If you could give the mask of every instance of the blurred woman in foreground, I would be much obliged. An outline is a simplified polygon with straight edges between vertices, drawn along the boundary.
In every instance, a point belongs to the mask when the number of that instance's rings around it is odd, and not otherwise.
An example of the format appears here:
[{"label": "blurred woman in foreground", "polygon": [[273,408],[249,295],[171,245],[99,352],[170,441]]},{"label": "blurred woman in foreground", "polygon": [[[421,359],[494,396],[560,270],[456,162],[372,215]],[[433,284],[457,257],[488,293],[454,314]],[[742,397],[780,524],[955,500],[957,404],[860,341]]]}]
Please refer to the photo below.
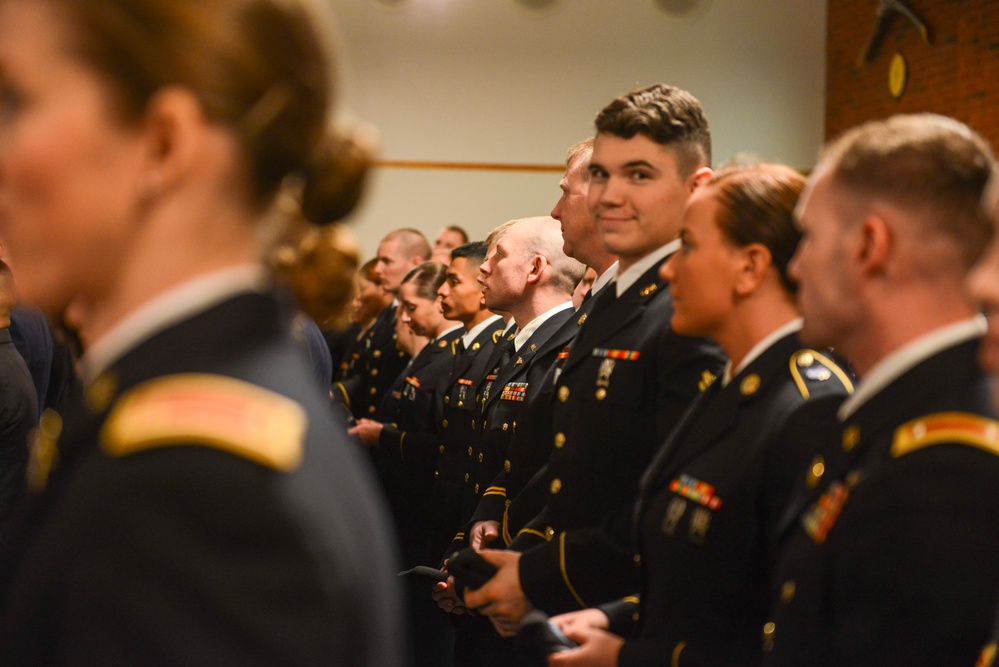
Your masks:
[{"label": "blurred woman in foreground", "polygon": [[6,585],[1,661],[5,664],[400,664],[397,600],[382,506],[288,331],[287,315],[261,262],[265,250],[290,222],[304,217],[322,225],[347,213],[358,197],[367,151],[331,126],[333,58],[316,14],[321,2],[277,0],[0,0],[0,233],[23,269],[18,277],[22,297],[55,317],[74,300],[85,314],[90,343],[82,363],[88,401],[63,418],[49,413],[36,440],[31,478],[34,493]]}]

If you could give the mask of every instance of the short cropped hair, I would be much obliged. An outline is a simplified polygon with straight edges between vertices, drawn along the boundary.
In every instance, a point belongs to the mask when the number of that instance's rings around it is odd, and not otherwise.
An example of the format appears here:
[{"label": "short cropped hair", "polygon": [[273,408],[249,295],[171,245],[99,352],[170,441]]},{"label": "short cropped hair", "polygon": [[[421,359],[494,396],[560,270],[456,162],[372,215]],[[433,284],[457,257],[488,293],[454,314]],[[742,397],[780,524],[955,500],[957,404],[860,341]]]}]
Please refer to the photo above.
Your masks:
[{"label": "short cropped hair", "polygon": [[410,257],[419,256],[425,261],[429,260],[431,255],[431,247],[423,233],[416,229],[412,228],[401,228],[388,233],[383,239],[383,241],[396,241],[399,245],[402,252],[406,257]]},{"label": "short cropped hair", "polygon": [[470,264],[481,265],[484,261],[488,251],[488,244],[481,241],[476,241],[459,246],[451,251],[451,259],[466,258]]},{"label": "short cropped hair", "polygon": [[507,233],[512,226],[519,222],[519,220],[509,220],[493,229],[487,236],[485,240],[487,247],[496,243]]},{"label": "short cropped hair", "polygon": [[[582,155],[587,154],[592,155],[594,144],[594,137],[590,137],[575,144],[567,150],[565,161],[565,166],[567,167],[575,160]],[[587,169],[583,171],[587,171],[586,177],[588,180],[589,176]]]},{"label": "short cropped hair", "polygon": [[944,116],[924,113],[893,116],[887,119],[868,122],[849,130],[826,147],[820,160],[831,167],[831,183],[869,200],[882,200],[911,213],[926,224],[926,230],[950,239],[959,250],[966,269],[976,261],[992,234],[992,226],[981,210],[982,195],[996,168],[994,155],[985,140],[963,123]]},{"label": "short cropped hair", "polygon": [[462,243],[465,244],[469,242],[469,237],[467,231],[463,228],[459,226],[455,225],[450,225],[444,228],[448,231],[456,233],[462,238]]},{"label": "short cropped hair", "polygon": [[681,178],[687,178],[702,166],[711,166],[711,138],[708,122],[700,103],[692,94],[679,88],[662,84],[657,84],[646,88],[634,90],[618,97],[600,111],[595,120],[597,132],[628,139],[640,134],[662,145],[671,147],[675,153]]},{"label": "short cropped hair", "polygon": [[566,255],[563,249],[564,243],[559,223],[555,219],[542,217],[533,219],[527,218],[519,223],[532,225],[534,231],[528,238],[524,248],[525,252],[528,257],[539,255],[547,259],[551,272],[551,285],[567,295],[571,295],[585,272],[585,265]]}]

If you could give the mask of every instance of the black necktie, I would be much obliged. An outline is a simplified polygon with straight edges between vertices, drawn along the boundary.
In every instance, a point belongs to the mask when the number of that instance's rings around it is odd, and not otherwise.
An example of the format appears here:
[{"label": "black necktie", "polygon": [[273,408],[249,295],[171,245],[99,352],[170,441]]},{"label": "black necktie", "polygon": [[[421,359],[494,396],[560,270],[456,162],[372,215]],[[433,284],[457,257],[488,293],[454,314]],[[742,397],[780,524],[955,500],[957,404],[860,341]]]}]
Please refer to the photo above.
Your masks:
[{"label": "black necktie", "polygon": [[515,342],[513,333],[504,343],[504,346],[497,365],[496,368],[496,372],[506,367],[516,352]]}]

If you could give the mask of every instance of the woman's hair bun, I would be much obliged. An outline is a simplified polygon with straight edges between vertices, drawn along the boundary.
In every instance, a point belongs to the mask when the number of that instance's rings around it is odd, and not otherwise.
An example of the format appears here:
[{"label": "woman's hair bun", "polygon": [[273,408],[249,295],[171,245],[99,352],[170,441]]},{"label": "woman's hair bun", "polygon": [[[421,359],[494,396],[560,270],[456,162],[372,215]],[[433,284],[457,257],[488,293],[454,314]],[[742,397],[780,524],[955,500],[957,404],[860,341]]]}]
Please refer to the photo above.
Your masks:
[{"label": "woman's hair bun", "polygon": [[366,126],[360,125],[348,131],[330,128],[315,147],[310,164],[306,165],[301,203],[302,213],[306,219],[314,224],[322,226],[342,219],[356,207],[363,193],[374,150],[373,130],[368,130]]}]

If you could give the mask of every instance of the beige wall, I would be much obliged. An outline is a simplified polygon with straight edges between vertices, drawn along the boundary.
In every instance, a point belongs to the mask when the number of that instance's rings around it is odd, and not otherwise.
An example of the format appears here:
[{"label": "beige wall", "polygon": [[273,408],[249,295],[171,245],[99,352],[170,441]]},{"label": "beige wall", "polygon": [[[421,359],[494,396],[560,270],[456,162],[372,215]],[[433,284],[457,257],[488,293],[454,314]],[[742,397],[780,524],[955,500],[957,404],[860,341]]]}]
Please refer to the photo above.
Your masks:
[{"label": "beige wall", "polygon": [[[560,165],[567,147],[591,133],[593,116],[611,98],[633,87],[662,81],[686,88],[702,100],[712,124],[716,164],[744,151],[803,168],[811,167],[823,136],[826,1],[822,0],[704,0],[705,10],[689,21],[672,20],[650,0],[556,0],[550,11],[529,10],[514,0],[329,0],[337,17],[343,53],[344,102],[355,115],[376,125],[381,135],[380,159],[399,161],[539,164]],[[548,213],[558,195],[558,173],[382,167],[375,170],[368,196],[352,222],[367,256],[373,253],[381,234],[399,226],[414,226],[431,235],[444,224],[460,224],[479,237],[506,219]]]}]

